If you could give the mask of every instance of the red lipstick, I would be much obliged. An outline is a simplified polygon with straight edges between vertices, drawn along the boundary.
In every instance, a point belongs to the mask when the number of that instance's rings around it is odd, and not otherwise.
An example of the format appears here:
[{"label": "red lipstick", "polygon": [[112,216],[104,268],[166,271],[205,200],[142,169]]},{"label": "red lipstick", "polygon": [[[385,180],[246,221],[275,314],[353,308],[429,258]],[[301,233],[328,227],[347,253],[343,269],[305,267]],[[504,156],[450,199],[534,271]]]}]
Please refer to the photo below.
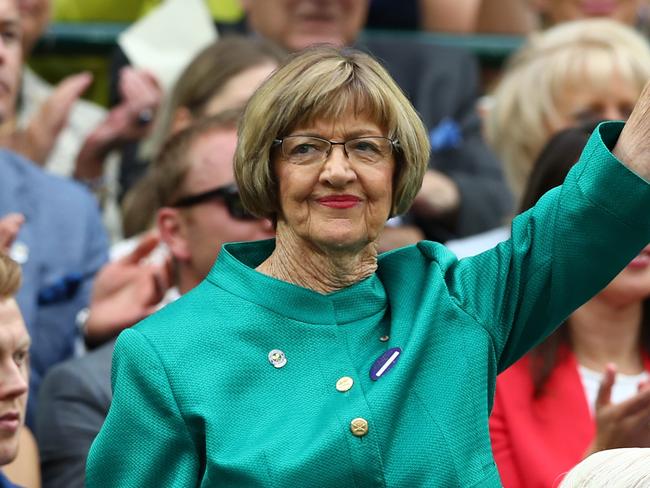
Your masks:
[{"label": "red lipstick", "polygon": [[341,209],[346,209],[351,208],[357,205],[362,200],[358,197],[353,195],[328,195],[317,199],[318,203],[322,205],[330,208]]}]

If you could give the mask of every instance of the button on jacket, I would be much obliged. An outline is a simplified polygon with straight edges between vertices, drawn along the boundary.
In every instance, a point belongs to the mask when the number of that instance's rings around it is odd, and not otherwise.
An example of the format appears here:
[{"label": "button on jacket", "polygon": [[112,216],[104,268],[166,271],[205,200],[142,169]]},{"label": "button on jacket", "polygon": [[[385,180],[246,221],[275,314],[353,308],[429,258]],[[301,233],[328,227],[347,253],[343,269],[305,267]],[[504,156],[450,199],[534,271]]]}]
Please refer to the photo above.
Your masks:
[{"label": "button on jacket", "polygon": [[[106,421],[89,454],[87,487],[217,486],[222,487],[484,487],[501,486],[491,452],[488,425],[496,376],[551,331],[567,315],[603,287],[650,239],[647,210],[650,206],[650,187],[616,160],[606,148],[613,146],[622,125],[604,124],[588,145],[582,162],[573,168],[564,186],[543,197],[535,208],[513,220],[512,239],[485,253],[459,261],[441,245],[427,241],[380,256],[377,273],[351,287],[325,295],[268,277],[253,270],[272,252],[274,241],[226,245],[206,280],[185,296],[119,337],[113,367],[114,400]],[[374,382],[369,369],[390,348],[400,348],[399,359]],[[287,363],[279,369],[269,362],[268,353],[275,349],[283,351]],[[335,387],[341,377],[351,377],[354,386],[342,393]]]}]

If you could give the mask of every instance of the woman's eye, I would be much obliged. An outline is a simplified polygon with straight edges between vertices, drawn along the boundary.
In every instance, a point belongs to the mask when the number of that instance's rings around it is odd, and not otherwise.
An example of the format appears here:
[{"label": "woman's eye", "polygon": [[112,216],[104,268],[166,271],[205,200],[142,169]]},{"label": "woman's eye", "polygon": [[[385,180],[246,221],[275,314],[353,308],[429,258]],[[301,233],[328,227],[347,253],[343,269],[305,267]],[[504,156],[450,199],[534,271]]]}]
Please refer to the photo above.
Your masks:
[{"label": "woman's eye", "polygon": [[291,150],[291,154],[294,155],[301,155],[310,154],[317,151],[317,149],[314,145],[310,144],[299,144]]},{"label": "woman's eye", "polygon": [[358,141],[353,144],[352,150],[359,152],[367,152],[378,153],[379,151],[377,145],[371,142],[365,141]]}]

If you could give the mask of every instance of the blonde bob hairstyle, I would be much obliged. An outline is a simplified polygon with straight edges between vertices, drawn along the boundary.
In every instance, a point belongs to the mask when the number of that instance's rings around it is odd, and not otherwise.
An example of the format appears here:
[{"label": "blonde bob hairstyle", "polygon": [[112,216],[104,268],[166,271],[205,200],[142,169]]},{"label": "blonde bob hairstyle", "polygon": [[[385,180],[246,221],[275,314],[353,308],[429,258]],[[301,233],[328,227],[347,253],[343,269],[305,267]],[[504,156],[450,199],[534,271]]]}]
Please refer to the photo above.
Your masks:
[{"label": "blonde bob hairstyle", "polygon": [[0,301],[12,298],[19,290],[21,283],[22,275],[20,266],[4,253],[0,252]]},{"label": "blonde bob hairstyle", "polygon": [[568,90],[598,90],[604,93],[610,90],[612,77],[616,76],[636,89],[639,96],[646,82],[650,79],[650,50],[646,39],[630,27],[609,19],[590,19],[564,23],[531,36],[523,47],[510,60],[504,75],[494,92],[485,123],[486,138],[503,162],[506,175],[516,196],[520,196],[535,160],[561,120],[559,105]]},{"label": "blonde bob hairstyle", "polygon": [[399,141],[399,149],[395,150],[396,169],[393,181],[393,200],[390,215],[403,214],[410,206],[421,186],[424,173],[428,165],[430,147],[426,131],[417,113],[400,89],[381,65],[368,55],[352,49],[318,46],[294,55],[257,90],[247,105],[239,127],[239,137],[234,166],[235,176],[244,206],[255,216],[276,219],[279,212],[278,186],[272,164],[272,146],[274,139],[286,136],[295,128],[318,120],[335,121],[351,112],[356,116],[364,116],[386,130],[386,137]]}]

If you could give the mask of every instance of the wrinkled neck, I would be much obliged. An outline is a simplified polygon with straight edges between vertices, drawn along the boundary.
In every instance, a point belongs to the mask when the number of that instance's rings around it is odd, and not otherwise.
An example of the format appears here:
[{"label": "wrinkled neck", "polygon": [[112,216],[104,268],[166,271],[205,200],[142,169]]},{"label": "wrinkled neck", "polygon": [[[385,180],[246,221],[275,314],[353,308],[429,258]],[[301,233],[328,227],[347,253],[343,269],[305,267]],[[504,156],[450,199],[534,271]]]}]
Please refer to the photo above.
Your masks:
[{"label": "wrinkled neck", "polygon": [[288,226],[278,223],[276,239],[276,246],[272,254],[256,270],[271,277],[325,294],[345,288],[363,280],[373,274],[377,268],[377,246],[375,242],[370,243],[360,250],[356,250],[324,248],[298,237]]}]

